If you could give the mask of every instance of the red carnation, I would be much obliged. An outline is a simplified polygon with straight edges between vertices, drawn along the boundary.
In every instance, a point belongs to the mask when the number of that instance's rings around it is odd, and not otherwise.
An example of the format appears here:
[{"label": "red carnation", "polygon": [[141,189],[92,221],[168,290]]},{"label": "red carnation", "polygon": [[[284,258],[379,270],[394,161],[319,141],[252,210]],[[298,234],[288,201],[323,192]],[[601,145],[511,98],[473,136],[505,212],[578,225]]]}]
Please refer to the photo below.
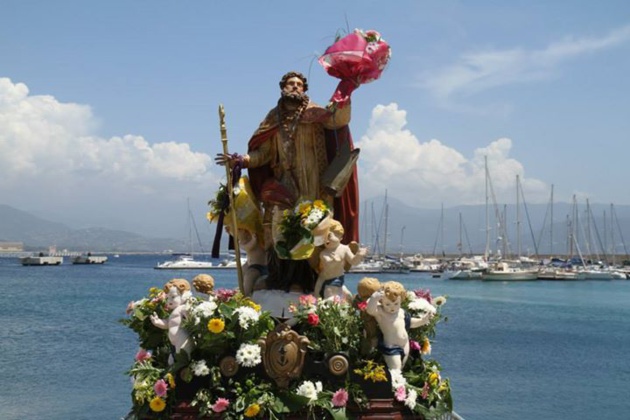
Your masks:
[{"label": "red carnation", "polygon": [[319,323],[319,317],[318,315],[314,313],[310,313],[309,315],[308,313],[307,321],[309,324],[313,326],[317,326]]}]

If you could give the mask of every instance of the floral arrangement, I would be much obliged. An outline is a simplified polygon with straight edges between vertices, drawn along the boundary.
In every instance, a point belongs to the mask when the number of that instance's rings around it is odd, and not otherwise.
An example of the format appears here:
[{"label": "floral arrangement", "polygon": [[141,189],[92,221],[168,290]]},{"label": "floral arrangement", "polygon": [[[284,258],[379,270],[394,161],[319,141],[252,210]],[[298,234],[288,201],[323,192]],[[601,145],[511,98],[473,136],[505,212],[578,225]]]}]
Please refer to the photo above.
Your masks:
[{"label": "floral arrangement", "polygon": [[331,103],[341,108],[349,101],[351,93],[359,86],[378,79],[386,67],[391,57],[391,49],[387,42],[381,37],[380,33],[374,30],[367,30],[355,29],[355,31],[342,38],[336,37],[335,42],[327,48],[323,55],[318,60],[328,74],[341,80],[331,99]]},{"label": "floral arrangement", "polygon": [[315,247],[314,238],[322,233],[318,231],[325,227],[319,225],[326,225],[332,214],[330,207],[322,200],[317,200],[313,201],[303,201],[299,203],[292,209],[288,209],[283,211],[279,222],[275,229],[276,233],[275,244],[275,248],[280,258],[297,260],[309,258]]},{"label": "floral arrangement", "polygon": [[[379,392],[378,398],[390,398],[411,412],[430,418],[453,411],[449,380],[442,378],[440,365],[436,361],[424,359],[431,351],[421,344],[413,345],[409,359],[403,371],[388,371],[378,351],[360,352],[364,329],[362,313],[366,310],[359,300],[351,304],[342,300],[322,300],[309,295],[302,296],[291,307],[293,329],[309,339],[307,357],[301,377],[291,381],[287,387],[280,388],[264,371],[259,339],[265,337],[282,320],[275,320],[252,300],[233,290],[214,290],[203,298],[194,295],[187,303],[185,327],[194,341],[194,349],[190,355],[177,354],[174,363],[168,363],[171,350],[166,331],[153,326],[148,317],[153,313],[166,316],[164,291],[152,287],[146,297],[129,304],[126,318],[120,321],[138,334],[140,348],[128,373],[133,382],[132,398],[133,408],[127,419],[168,419],[180,402],[185,401],[198,410],[198,415],[224,419],[243,419],[258,418],[279,419],[288,414],[298,415],[302,418],[322,418],[326,414],[335,419],[349,418]],[[432,323],[413,332],[413,340],[430,340],[440,319],[444,296],[432,299],[427,290],[408,293],[404,306],[410,311],[435,311]],[[348,362],[342,373],[331,373],[333,361],[340,356]]]}]

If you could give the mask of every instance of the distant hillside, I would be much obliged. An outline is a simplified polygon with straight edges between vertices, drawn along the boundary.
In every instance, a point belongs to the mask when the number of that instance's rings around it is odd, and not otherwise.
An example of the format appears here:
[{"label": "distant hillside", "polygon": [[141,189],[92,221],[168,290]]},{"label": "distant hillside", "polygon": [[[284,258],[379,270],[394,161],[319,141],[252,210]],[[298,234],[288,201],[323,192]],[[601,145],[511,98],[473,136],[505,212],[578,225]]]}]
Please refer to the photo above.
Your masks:
[{"label": "distant hillside", "polygon": [[0,205],[0,241],[17,242],[22,242],[26,250],[41,250],[53,245],[60,250],[67,249],[71,251],[114,252],[160,252],[165,250],[184,251],[188,250],[187,242],[183,240],[164,238],[147,238],[134,233],[112,230],[104,228],[73,229],[65,225],[42,219],[25,212],[6,205]]},{"label": "distant hillside", "polygon": [[[388,198],[386,212],[384,197],[377,197],[364,202],[360,209],[360,240],[372,252],[394,254],[399,253],[446,254],[453,255],[475,253],[483,253],[486,246],[486,206],[482,205],[445,208],[443,212],[439,209],[423,209],[411,207],[394,198]],[[494,252],[502,247],[504,235],[498,233],[497,214],[503,218],[507,227],[507,246],[510,254],[516,254],[520,243],[521,255],[550,254],[562,255],[569,253],[570,222],[576,213],[578,221],[574,232],[582,254],[598,255],[609,254],[614,247],[616,255],[627,255],[625,239],[630,239],[630,206],[615,206],[613,212],[615,217],[611,219],[611,207],[607,205],[591,205],[591,217],[587,218],[585,206],[580,206],[574,211],[573,205],[568,203],[556,203],[553,207],[553,230],[551,226],[551,210],[548,204],[521,206],[518,225],[515,205],[488,206],[488,218],[490,229],[490,249]],[[23,242],[27,250],[47,249],[51,245],[74,251],[113,252],[159,252],[170,250],[182,252],[191,251],[188,238],[151,238],[128,232],[103,228],[75,229],[66,225],[42,219],[6,205],[0,205],[0,241]],[[199,233],[202,246],[195,245],[195,251],[209,252],[216,225],[211,225]],[[578,251],[574,245],[573,253],[577,255]],[[520,225],[520,238],[516,231]],[[223,235],[224,248],[227,235]]]}]

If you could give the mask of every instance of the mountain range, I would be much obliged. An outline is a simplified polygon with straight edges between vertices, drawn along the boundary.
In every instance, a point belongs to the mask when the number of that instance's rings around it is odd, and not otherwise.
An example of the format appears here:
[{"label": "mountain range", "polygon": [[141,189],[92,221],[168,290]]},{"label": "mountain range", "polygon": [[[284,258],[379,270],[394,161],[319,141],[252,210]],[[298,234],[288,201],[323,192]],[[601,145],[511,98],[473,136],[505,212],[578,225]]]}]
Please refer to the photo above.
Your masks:
[{"label": "mountain range", "polygon": [[[611,254],[628,255],[624,238],[630,238],[630,205],[619,206],[592,204],[588,208],[569,203],[521,205],[517,216],[516,205],[489,206],[481,205],[456,206],[442,209],[422,209],[409,206],[392,197],[377,197],[362,203],[360,221],[361,241],[371,252],[379,254],[418,253],[433,255],[481,254],[485,252],[488,230],[489,248],[495,254],[499,249],[503,253],[527,255],[544,254],[564,255],[568,254],[601,255]],[[47,220],[7,205],[0,205],[0,241],[23,243],[26,251],[42,250],[54,245],[59,250],[105,252],[209,252],[216,227],[207,224],[188,238],[154,238],[127,231],[109,229],[105,227],[77,228],[51,220]]]}]

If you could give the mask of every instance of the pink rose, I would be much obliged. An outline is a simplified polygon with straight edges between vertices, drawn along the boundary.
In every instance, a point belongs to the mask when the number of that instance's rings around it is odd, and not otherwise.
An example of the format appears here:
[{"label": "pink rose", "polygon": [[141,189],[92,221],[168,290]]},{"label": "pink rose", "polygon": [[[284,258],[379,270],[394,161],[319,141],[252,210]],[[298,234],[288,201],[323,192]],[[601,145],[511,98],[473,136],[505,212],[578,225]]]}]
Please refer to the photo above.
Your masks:
[{"label": "pink rose", "polygon": [[410,349],[412,350],[421,351],[421,346],[418,342],[414,340],[410,340]]},{"label": "pink rose", "polygon": [[167,393],[168,387],[167,383],[162,379],[159,379],[154,385],[154,391],[157,397],[165,397]]},{"label": "pink rose", "polygon": [[218,398],[215,403],[211,407],[214,412],[219,413],[225,411],[228,407],[230,403],[228,399],[222,398]]},{"label": "pink rose", "polygon": [[311,306],[316,304],[317,302],[317,298],[316,298],[312,295],[301,295],[299,298],[299,304],[303,306]]},{"label": "pink rose", "polygon": [[129,315],[132,313],[135,307],[135,303],[134,301],[130,301],[126,308],[126,314]]},{"label": "pink rose", "polygon": [[313,326],[317,326],[319,323],[319,317],[318,315],[314,313],[309,313],[307,319],[308,324],[312,325]]},{"label": "pink rose", "polygon": [[416,297],[425,299],[427,301],[430,303],[432,303],[432,299],[430,290],[428,289],[419,289],[414,291]]},{"label": "pink rose", "polygon": [[223,302],[227,302],[228,301],[236,294],[236,290],[230,289],[219,289],[215,291],[215,295],[218,300]]},{"label": "pink rose", "polygon": [[345,389],[341,388],[334,393],[332,399],[332,403],[334,407],[345,407],[348,400],[348,393]]},{"label": "pink rose", "polygon": [[357,304],[357,308],[361,311],[365,311],[367,306],[367,301],[363,301],[358,303]]},{"label": "pink rose", "polygon": [[150,359],[152,356],[151,352],[141,348],[136,354],[135,356],[135,360],[138,362],[142,362]]},{"label": "pink rose", "polygon": [[395,399],[400,402],[404,401],[406,398],[406,390],[404,386],[401,386],[397,388],[395,392]]},{"label": "pink rose", "polygon": [[423,399],[427,399],[429,392],[430,386],[428,382],[425,382],[424,386],[423,387],[421,395]]}]

